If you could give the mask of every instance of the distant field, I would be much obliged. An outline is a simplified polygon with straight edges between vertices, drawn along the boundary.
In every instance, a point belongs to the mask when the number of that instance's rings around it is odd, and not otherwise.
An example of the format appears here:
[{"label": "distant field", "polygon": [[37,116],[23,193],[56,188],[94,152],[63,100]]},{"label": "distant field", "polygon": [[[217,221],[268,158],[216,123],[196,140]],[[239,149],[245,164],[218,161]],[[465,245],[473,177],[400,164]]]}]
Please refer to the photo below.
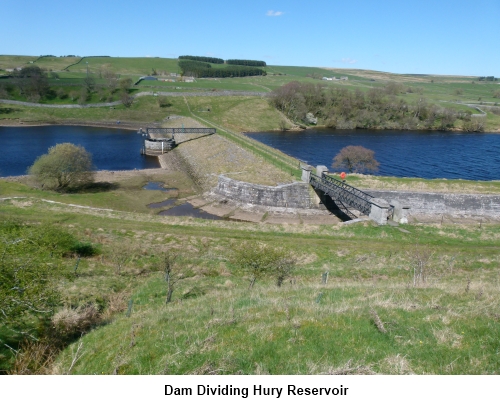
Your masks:
[{"label": "distant field", "polygon": [[79,61],[81,57],[43,57],[37,60],[36,60],[35,64],[40,67],[48,70],[59,71],[64,69],[70,65]]},{"label": "distant field", "polygon": [[26,64],[36,59],[38,57],[28,56],[18,56],[4,55],[0,55],[0,69],[13,69],[17,67],[21,67]]},{"label": "distant field", "polygon": [[114,57],[110,58],[104,57],[85,57],[80,63],[69,68],[69,72],[86,72],[87,67],[86,62],[88,62],[89,70],[94,73],[99,71],[99,69],[108,69],[121,74],[137,74],[140,76],[151,74],[154,68],[159,73],[164,71],[170,73],[181,73],[177,64],[177,59],[155,58],[120,58]]},{"label": "distant field", "polygon": [[[464,103],[478,105],[498,105],[500,98],[494,97],[496,91],[500,90],[498,82],[480,82],[478,77],[408,74],[396,74],[366,70],[312,67],[267,65],[266,69],[267,76],[235,78],[197,79],[192,83],[178,82],[142,81],[129,92],[148,91],[164,91],[168,92],[231,91],[270,92],[292,81],[321,85],[328,89],[341,88],[366,92],[374,88],[381,88],[390,83],[400,83],[398,96],[413,104],[422,98],[426,99],[428,103],[478,114],[477,109],[456,103]],[[49,78],[49,84],[55,93],[60,87],[67,93],[80,91],[88,71],[95,80],[96,85],[101,86],[108,93],[106,80],[102,77],[105,71],[112,71],[120,77],[130,77],[134,83],[142,76],[157,73],[159,78],[166,77],[171,73],[181,73],[176,59],[139,57],[135,58],[103,57],[63,57],[10,56],[4,54],[0,59],[0,69],[9,69],[33,64],[58,73],[59,79]],[[487,116],[487,130],[500,130],[500,116],[489,112]],[[53,97],[41,101],[50,104],[76,103],[76,99]],[[26,97],[17,91],[10,91],[9,98],[21,101],[27,101]],[[13,118],[15,114],[8,108],[0,111],[0,118]],[[320,79],[324,77],[348,77],[347,81],[325,81]],[[94,93],[88,102],[93,103],[101,101],[102,97]],[[106,99],[116,101],[119,97],[118,93],[114,93],[110,96],[106,95]],[[95,110],[83,114],[89,116],[103,116]],[[48,114],[33,111],[40,119]],[[250,121],[255,121],[254,112],[246,111],[251,117]],[[0,80],[0,87],[9,80]],[[215,68],[221,68],[225,65],[211,65]],[[277,127],[275,122],[271,128]]]},{"label": "distant field", "polygon": [[136,87],[140,89],[145,89],[154,88],[163,91],[189,91],[226,90],[262,92],[270,92],[269,88],[264,87],[253,83],[255,78],[250,78],[216,79],[196,79],[195,83],[174,82],[152,81],[141,81]]}]

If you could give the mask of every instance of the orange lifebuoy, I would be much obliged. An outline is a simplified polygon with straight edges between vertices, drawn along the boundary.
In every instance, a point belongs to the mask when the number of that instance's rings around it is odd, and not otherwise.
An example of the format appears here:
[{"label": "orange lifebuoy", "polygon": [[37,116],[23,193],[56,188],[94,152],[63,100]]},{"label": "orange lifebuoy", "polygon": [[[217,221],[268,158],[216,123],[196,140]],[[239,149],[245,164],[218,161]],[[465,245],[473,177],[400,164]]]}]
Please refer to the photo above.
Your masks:
[{"label": "orange lifebuoy", "polygon": [[343,171],[340,175],[340,177],[343,181],[345,179],[346,175],[345,171],[344,173]]}]

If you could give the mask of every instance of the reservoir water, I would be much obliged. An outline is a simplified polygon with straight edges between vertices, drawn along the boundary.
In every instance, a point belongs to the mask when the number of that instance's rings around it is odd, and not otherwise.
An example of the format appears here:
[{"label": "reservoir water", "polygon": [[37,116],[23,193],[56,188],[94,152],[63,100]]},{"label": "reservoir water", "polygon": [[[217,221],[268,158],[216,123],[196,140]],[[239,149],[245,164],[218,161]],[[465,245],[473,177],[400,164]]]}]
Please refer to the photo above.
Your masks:
[{"label": "reservoir water", "polygon": [[142,138],[136,131],[121,129],[69,126],[38,126],[36,127],[0,127],[0,176],[13,176],[26,174],[26,170],[35,160],[39,156],[47,153],[49,147],[62,143],[68,142],[83,146],[88,151],[92,154],[94,164],[98,170],[128,170],[160,167],[157,157],[141,155]]},{"label": "reservoir water", "polygon": [[334,156],[344,147],[350,145],[360,145],[375,151],[375,157],[380,163],[379,175],[403,177],[438,178],[480,180],[500,180],[500,134],[488,133],[472,133],[425,131],[388,131],[313,129],[299,132],[276,132],[246,133],[250,137],[312,165],[324,165],[330,168]]},{"label": "reservoir water", "polygon": [[[312,129],[299,132],[282,132],[248,133],[249,136],[310,164],[330,166],[335,155],[344,147],[350,145],[360,145],[375,151],[375,157],[380,163],[379,175],[406,177],[439,178],[481,180],[500,180],[500,134],[475,134],[455,132],[421,131],[383,131]],[[0,127],[0,176],[22,175],[38,156],[47,153],[48,148],[59,143],[69,142],[83,146],[92,154],[95,167],[100,170],[127,170],[159,167],[158,158],[141,155],[142,137],[132,130],[73,126],[41,126],[39,127]]]}]

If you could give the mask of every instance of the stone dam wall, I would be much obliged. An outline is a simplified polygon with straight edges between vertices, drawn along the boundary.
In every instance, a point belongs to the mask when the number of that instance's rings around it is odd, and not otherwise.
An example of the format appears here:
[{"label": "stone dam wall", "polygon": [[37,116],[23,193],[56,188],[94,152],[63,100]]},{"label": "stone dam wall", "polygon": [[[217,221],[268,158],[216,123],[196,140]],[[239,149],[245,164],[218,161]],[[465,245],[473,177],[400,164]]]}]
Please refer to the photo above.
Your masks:
[{"label": "stone dam wall", "polygon": [[318,208],[311,193],[309,184],[300,182],[276,186],[275,187],[258,185],[234,180],[220,174],[215,192],[219,195],[238,202],[256,205],[275,207],[309,209]]},{"label": "stone dam wall", "polygon": [[382,198],[388,201],[394,199],[410,207],[410,214],[447,215],[455,216],[460,215],[465,215],[489,217],[495,217],[500,218],[500,195],[496,194],[491,195],[487,194],[463,194],[443,193],[421,192],[399,191],[363,190],[377,198]]},{"label": "stone dam wall", "polygon": [[[397,191],[363,190],[375,197],[384,199],[388,201],[397,200],[404,206],[410,206],[410,215],[436,215],[469,216],[500,218],[500,195],[496,194],[491,195],[485,194],[464,194]],[[320,198],[308,183],[299,182],[271,187],[242,182],[221,175],[218,179],[218,184],[214,190],[216,194],[237,202],[256,205],[275,207],[307,209],[325,209],[324,205],[320,202]]]}]

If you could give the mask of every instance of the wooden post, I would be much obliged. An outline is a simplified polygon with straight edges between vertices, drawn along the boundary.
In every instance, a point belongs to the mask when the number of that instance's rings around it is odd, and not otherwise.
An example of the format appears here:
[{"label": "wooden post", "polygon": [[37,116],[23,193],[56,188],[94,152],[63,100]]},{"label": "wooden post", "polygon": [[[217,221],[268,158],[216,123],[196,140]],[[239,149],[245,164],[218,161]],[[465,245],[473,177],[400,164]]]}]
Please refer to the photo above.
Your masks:
[{"label": "wooden post", "polygon": [[322,274],[322,284],[327,284],[329,272],[326,272]]}]

